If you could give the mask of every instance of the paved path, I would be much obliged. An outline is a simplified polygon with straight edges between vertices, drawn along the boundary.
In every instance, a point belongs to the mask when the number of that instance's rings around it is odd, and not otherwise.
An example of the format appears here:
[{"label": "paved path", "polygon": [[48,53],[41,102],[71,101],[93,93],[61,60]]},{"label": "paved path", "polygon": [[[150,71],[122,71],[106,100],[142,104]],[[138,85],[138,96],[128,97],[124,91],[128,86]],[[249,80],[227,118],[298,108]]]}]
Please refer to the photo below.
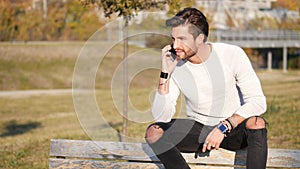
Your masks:
[{"label": "paved path", "polygon": [[72,89],[46,89],[44,90],[26,90],[8,91],[0,91],[0,98],[3,97],[25,97],[32,96],[45,95],[43,94],[50,95],[69,94],[73,93],[72,92]]}]

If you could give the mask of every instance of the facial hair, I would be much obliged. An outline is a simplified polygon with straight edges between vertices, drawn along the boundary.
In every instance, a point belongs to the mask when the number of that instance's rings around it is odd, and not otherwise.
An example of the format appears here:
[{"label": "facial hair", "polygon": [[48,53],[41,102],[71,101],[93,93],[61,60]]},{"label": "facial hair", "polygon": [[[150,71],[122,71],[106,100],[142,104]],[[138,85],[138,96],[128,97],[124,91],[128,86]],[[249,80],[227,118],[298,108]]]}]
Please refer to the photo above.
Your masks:
[{"label": "facial hair", "polygon": [[193,57],[197,55],[196,54],[197,52],[192,50],[190,51],[194,52],[188,55],[188,52],[187,54],[184,50],[184,52],[186,56],[185,60],[188,60]]}]

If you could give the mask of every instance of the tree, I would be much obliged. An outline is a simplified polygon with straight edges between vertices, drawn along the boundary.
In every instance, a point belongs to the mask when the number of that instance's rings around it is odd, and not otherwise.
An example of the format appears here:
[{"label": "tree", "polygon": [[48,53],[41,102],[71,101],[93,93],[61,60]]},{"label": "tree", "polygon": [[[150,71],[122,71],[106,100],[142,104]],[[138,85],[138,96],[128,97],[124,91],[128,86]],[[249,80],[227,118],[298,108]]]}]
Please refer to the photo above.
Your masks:
[{"label": "tree", "polygon": [[300,11],[300,1],[298,0],[278,0],[274,2],[273,2],[272,6],[273,8],[280,7],[285,8],[291,10],[296,10]]},{"label": "tree", "polygon": [[65,23],[64,28],[63,39],[70,40],[87,40],[95,31],[96,30],[103,25],[99,20],[95,11],[93,7],[86,8],[82,8],[82,7],[79,1],[67,0],[65,6]]},{"label": "tree", "polygon": [[118,16],[129,17],[129,18],[139,11],[144,10],[148,10],[152,8],[157,9],[163,9],[165,4],[168,2],[165,0],[79,0],[84,6],[92,4],[97,6],[100,8],[102,8],[106,17],[110,17],[113,14],[117,14]]},{"label": "tree", "polygon": [[177,12],[184,7],[188,6],[192,6],[195,4],[195,0],[78,0],[85,6],[90,5],[94,5],[99,8],[102,8],[105,16],[109,18],[112,15],[116,15],[119,17],[123,17],[124,21],[123,31],[124,41],[124,53],[123,58],[124,80],[123,93],[124,91],[123,102],[123,117],[124,115],[123,121],[122,132],[125,137],[127,135],[126,130],[128,121],[126,117],[127,117],[128,91],[127,68],[127,64],[126,60],[128,53],[128,42],[127,33],[128,23],[130,19],[140,11],[144,10],[157,9],[165,9],[167,4],[169,5],[169,14],[173,14]]},{"label": "tree", "polygon": [[[138,13],[138,11],[144,10],[155,9],[161,9],[165,8],[166,0],[79,0],[84,6],[91,5],[91,4],[103,9],[105,17],[110,17],[114,14],[118,16],[119,17],[123,17],[124,21],[123,32],[124,45],[123,64],[123,86],[123,119],[122,132],[123,136],[127,136],[127,125],[128,121],[127,117],[128,113],[128,106],[127,108],[128,102],[128,82],[127,63],[126,59],[128,55],[128,30],[127,32],[128,27],[128,23],[131,18],[132,17]],[[126,137],[122,137],[122,141],[124,141]]]},{"label": "tree", "polygon": [[195,0],[169,0],[168,2],[169,6],[169,10],[168,13],[170,14],[174,14],[178,12],[180,11],[178,10],[181,10],[186,7],[192,7],[196,5]]},{"label": "tree", "polygon": [[19,24],[18,22],[18,18],[19,16],[24,14],[25,12],[21,5],[13,3],[14,2],[8,1],[0,1],[0,16],[1,14],[0,21],[0,39],[1,41],[14,40],[16,37],[18,33]]}]

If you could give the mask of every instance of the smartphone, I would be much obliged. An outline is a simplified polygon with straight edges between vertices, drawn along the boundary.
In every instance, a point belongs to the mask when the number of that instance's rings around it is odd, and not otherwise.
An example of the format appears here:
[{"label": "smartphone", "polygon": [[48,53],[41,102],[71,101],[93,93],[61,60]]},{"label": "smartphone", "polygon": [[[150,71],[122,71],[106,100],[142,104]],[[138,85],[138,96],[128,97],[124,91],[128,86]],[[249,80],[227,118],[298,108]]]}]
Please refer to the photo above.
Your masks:
[{"label": "smartphone", "polygon": [[171,57],[170,58],[173,63],[177,57],[175,49],[173,48],[173,44],[171,44],[171,49],[168,51],[171,53]]}]

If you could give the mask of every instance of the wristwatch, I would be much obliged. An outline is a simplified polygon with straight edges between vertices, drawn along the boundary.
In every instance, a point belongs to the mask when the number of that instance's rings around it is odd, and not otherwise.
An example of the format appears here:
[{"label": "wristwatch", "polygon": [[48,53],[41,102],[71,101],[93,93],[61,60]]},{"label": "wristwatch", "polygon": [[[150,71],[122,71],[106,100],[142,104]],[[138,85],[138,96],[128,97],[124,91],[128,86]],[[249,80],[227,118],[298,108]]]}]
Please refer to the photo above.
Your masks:
[{"label": "wristwatch", "polygon": [[221,123],[219,124],[218,124],[217,128],[222,132],[220,133],[226,134],[228,130],[228,129],[225,124]]}]

